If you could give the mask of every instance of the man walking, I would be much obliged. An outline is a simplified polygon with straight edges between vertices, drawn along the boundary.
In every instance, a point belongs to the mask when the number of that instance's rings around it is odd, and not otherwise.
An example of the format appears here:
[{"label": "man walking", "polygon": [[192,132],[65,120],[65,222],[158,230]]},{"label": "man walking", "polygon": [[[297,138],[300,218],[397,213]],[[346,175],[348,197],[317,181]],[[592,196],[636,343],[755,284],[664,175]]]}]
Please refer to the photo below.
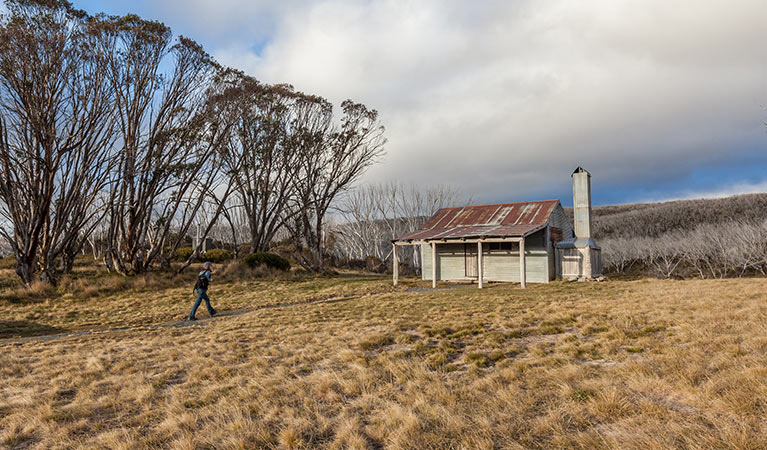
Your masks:
[{"label": "man walking", "polygon": [[205,262],[203,265],[203,269],[198,275],[194,290],[197,294],[197,298],[191,311],[188,318],[191,322],[197,320],[195,316],[196,312],[202,300],[204,300],[208,311],[211,317],[216,315],[216,311],[212,307],[207,292],[208,287],[211,281],[212,266],[212,262]]}]

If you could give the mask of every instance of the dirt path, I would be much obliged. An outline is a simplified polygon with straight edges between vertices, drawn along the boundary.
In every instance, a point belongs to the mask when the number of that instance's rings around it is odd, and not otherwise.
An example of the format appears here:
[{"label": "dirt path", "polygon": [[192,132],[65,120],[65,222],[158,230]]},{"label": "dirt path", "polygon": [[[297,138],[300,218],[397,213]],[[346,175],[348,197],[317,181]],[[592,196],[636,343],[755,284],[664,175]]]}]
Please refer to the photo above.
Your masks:
[{"label": "dirt path", "polygon": [[73,332],[57,333],[23,337],[0,339],[0,345],[16,344],[36,341],[40,342],[77,337],[116,333],[137,330],[151,330],[206,326],[211,322],[239,316],[252,312],[260,310],[283,308],[305,305],[316,304],[327,304],[348,301],[361,298],[364,295],[354,295],[356,296],[338,297],[312,301],[290,302],[263,305],[255,307],[228,311],[222,311],[217,313],[215,317],[201,318],[195,321],[183,320],[179,320],[153,325],[143,325],[106,329],[98,329]]}]

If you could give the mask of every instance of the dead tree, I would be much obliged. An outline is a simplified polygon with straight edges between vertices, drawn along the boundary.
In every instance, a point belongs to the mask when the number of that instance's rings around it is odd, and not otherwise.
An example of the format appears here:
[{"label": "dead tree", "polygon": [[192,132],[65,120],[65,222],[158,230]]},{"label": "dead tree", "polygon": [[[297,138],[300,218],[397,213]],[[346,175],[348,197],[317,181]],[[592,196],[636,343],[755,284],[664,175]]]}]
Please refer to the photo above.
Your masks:
[{"label": "dead tree", "polygon": [[16,257],[17,273],[25,284],[31,284],[37,271],[43,280],[56,282],[60,255],[81,246],[82,237],[90,232],[86,224],[90,219],[89,210],[106,182],[111,160],[112,122],[112,95],[105,82],[104,60],[98,51],[98,37],[89,32],[86,13],[72,9],[68,2],[42,1],[7,1],[9,14],[4,17],[0,32],[0,214],[11,227],[0,229],[0,233],[9,241]]},{"label": "dead tree", "polygon": [[668,279],[673,276],[677,268],[683,259],[683,254],[680,243],[684,237],[678,233],[668,233],[656,238],[645,238],[645,244],[648,248],[648,252],[646,258],[647,263],[660,278]]},{"label": "dead tree", "polygon": [[[474,202],[471,197],[461,198],[457,189],[446,185],[438,185],[425,188],[412,184],[408,187],[401,189],[402,194],[399,198],[397,210],[403,219],[403,232],[410,232],[418,229],[440,208],[456,206],[460,204],[465,205],[470,205]],[[411,258],[413,266],[421,269],[420,252],[413,246],[407,246],[402,249],[402,256]],[[391,251],[391,246],[387,245],[387,250]]]},{"label": "dead tree", "polygon": [[380,258],[380,237],[381,219],[376,208],[377,190],[381,189],[381,185],[363,185],[351,190],[345,195],[338,208],[343,222],[335,227],[334,232],[337,237],[337,249],[341,258],[352,259],[362,260],[369,256]]},{"label": "dead tree", "polygon": [[614,237],[600,241],[605,269],[612,272],[617,272],[621,273],[629,269],[632,265],[636,263],[638,258],[637,248],[637,244],[634,240],[621,237]]},{"label": "dead tree", "polygon": [[[389,183],[358,186],[348,192],[338,206],[342,222],[333,229],[337,240],[337,256],[343,259],[364,259],[370,255],[385,261],[390,259],[392,250],[391,241],[399,235],[414,231],[424,224],[428,218],[440,208],[469,203],[471,200],[461,201],[456,189],[441,185],[426,187],[390,182]],[[413,247],[402,248],[401,259],[408,259],[415,268],[419,267],[418,254]]]}]

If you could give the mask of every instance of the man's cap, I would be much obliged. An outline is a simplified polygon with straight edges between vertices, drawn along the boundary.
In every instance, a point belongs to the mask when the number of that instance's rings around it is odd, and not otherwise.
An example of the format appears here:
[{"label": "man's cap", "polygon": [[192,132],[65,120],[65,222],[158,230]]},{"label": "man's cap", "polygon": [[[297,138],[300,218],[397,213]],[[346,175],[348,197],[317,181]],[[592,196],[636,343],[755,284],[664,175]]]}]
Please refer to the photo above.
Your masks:
[{"label": "man's cap", "polygon": [[209,269],[211,267],[212,263],[209,261],[205,262],[204,261],[203,268],[205,269]]}]

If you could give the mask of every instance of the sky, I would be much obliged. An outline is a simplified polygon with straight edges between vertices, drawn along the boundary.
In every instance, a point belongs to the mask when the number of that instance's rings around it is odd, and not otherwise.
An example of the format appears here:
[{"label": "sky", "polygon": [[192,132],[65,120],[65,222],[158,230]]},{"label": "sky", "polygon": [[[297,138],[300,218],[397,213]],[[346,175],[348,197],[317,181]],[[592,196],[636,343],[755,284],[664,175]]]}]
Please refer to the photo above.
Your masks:
[{"label": "sky", "polygon": [[582,3],[565,0],[215,0],[73,0],[74,5],[91,13],[134,14],[164,22],[174,30],[199,42],[221,63],[240,69],[267,83],[290,83],[301,91],[320,95],[338,104],[347,97],[378,110],[388,138],[385,157],[365,174],[364,182],[375,183],[393,180],[424,185],[447,184],[480,203],[559,198],[565,206],[572,204],[570,172],[579,165],[591,172],[594,204],[608,204],[720,196],[767,191],[767,5],[764,0],[590,0]]}]

